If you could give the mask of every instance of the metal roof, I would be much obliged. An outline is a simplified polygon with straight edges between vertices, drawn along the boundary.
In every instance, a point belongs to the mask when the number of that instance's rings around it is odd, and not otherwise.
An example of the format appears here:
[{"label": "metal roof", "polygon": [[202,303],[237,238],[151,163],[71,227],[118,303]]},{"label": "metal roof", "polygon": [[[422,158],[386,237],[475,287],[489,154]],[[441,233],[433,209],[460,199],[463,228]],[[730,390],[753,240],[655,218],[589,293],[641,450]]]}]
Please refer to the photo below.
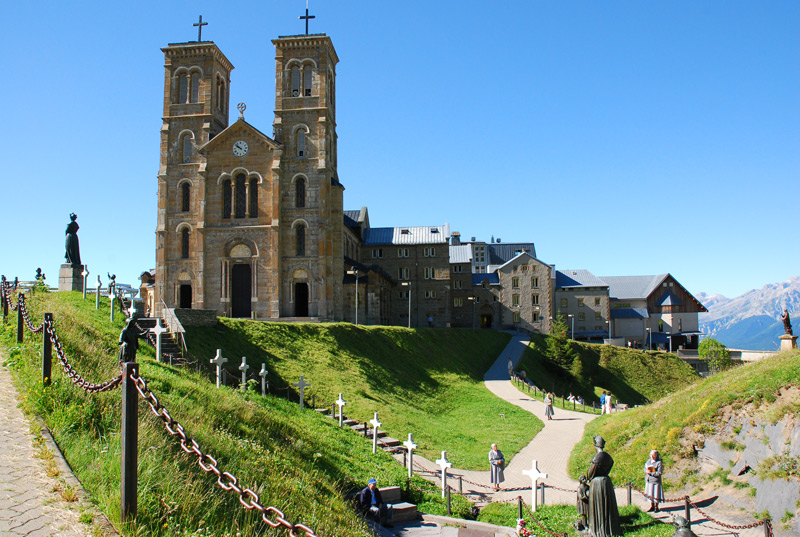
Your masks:
[{"label": "metal roof", "polygon": [[451,264],[462,263],[472,263],[472,249],[471,245],[458,245],[454,246],[452,244],[449,248],[449,255]]},{"label": "metal roof", "polygon": [[359,211],[344,211],[343,214],[344,225],[350,228],[359,228],[357,220],[358,219]]},{"label": "metal roof", "polygon": [[612,319],[645,319],[649,318],[649,314],[647,308],[611,308],[610,312]]},{"label": "metal roof", "polygon": [[613,299],[646,299],[655,289],[669,274],[659,274],[661,275],[641,276],[600,277],[600,279],[607,283],[609,287],[609,296]]},{"label": "metal roof", "polygon": [[594,287],[609,287],[608,284],[587,270],[581,269],[577,270],[556,270],[556,288]]},{"label": "metal roof", "polygon": [[496,273],[472,273],[472,286],[480,286],[486,279],[490,285],[499,285],[499,275]]},{"label": "metal roof", "polygon": [[536,256],[534,243],[490,243],[486,245],[487,253],[487,260],[489,264],[500,265],[505,263],[523,252],[525,252],[535,258]]},{"label": "metal roof", "polygon": [[385,228],[370,228],[364,230],[364,246],[379,245],[409,245],[432,244],[447,244],[449,237],[449,223],[442,226],[389,227]]}]

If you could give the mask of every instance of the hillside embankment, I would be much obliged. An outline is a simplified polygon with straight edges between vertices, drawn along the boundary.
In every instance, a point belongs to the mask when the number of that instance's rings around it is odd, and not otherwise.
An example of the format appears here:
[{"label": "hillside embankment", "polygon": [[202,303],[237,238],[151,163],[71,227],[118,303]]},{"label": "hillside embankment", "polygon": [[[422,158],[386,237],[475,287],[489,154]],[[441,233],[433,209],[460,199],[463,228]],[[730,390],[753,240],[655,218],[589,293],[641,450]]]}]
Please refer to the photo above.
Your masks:
[{"label": "hillside embankment", "polygon": [[643,465],[651,449],[658,449],[664,461],[667,495],[717,496],[719,503],[748,516],[771,516],[777,530],[800,532],[800,395],[800,351],[794,350],[757,362],[740,366],[694,383],[651,404],[598,418],[588,425],[583,438],[573,451],[570,461],[570,474],[575,477],[585,470],[585,463],[592,455],[591,437],[597,433],[605,438],[607,449],[615,459],[612,477],[616,483],[629,481],[643,487]]}]

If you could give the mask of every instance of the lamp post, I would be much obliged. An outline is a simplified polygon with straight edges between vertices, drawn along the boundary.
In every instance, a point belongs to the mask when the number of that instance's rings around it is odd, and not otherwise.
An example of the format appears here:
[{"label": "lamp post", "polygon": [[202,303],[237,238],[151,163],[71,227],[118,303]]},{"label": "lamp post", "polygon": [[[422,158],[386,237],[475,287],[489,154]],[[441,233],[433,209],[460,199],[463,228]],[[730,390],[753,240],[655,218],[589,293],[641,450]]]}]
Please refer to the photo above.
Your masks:
[{"label": "lamp post", "polygon": [[401,285],[405,287],[408,287],[408,327],[410,330],[411,324],[411,282],[402,282]]},{"label": "lamp post", "polygon": [[574,340],[574,315],[572,314],[568,314],[568,316],[571,320],[571,339]]},{"label": "lamp post", "polygon": [[611,321],[610,319],[605,321],[608,326],[608,335],[609,341],[612,337],[612,326]]},{"label": "lamp post", "polygon": [[351,270],[347,271],[347,274],[354,275],[356,279],[355,300],[355,325],[358,326],[358,313],[359,301],[358,297],[359,287],[358,283],[359,281],[359,271],[357,267],[353,266],[352,265]]},{"label": "lamp post", "polygon": [[467,297],[467,301],[468,299],[472,304],[472,314],[473,312],[472,319],[473,320],[472,327],[474,331],[476,328],[476,302],[475,300],[476,298],[474,294],[473,296]]},{"label": "lamp post", "polygon": [[647,327],[646,329],[646,333],[648,341],[648,350],[652,350],[651,345],[651,328]]}]

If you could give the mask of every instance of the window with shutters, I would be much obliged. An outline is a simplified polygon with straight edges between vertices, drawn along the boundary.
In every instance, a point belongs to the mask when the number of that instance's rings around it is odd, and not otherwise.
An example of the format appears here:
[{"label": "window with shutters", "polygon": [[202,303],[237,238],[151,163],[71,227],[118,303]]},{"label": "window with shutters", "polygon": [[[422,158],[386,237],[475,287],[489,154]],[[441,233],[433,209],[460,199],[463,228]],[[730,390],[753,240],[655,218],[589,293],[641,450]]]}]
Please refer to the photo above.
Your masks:
[{"label": "window with shutters", "polygon": [[232,211],[232,181],[228,179],[223,182],[222,189],[222,219],[230,219]]},{"label": "window with shutters", "polygon": [[304,208],[306,205],[306,184],[304,178],[297,178],[295,185],[295,204],[297,208]]},{"label": "window with shutters", "polygon": [[181,184],[181,211],[186,212],[190,210],[190,185],[187,181]]},{"label": "window with shutters", "polygon": [[246,178],[244,174],[237,174],[235,181],[235,205],[234,209],[235,213],[235,218],[244,218],[246,214]]},{"label": "window with shutters", "polygon": [[258,198],[259,194],[258,181],[256,178],[251,178],[249,186],[249,217],[254,218],[258,217],[258,205],[259,207]]}]

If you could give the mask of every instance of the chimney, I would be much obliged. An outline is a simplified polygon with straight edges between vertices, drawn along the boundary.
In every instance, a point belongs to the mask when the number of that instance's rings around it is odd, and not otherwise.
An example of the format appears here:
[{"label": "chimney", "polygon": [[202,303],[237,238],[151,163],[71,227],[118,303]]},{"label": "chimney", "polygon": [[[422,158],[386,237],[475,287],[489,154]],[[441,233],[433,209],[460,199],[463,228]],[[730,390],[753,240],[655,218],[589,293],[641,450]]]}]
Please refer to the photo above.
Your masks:
[{"label": "chimney", "polygon": [[451,235],[451,245],[459,245],[461,244],[460,237],[460,232],[454,231]]}]

